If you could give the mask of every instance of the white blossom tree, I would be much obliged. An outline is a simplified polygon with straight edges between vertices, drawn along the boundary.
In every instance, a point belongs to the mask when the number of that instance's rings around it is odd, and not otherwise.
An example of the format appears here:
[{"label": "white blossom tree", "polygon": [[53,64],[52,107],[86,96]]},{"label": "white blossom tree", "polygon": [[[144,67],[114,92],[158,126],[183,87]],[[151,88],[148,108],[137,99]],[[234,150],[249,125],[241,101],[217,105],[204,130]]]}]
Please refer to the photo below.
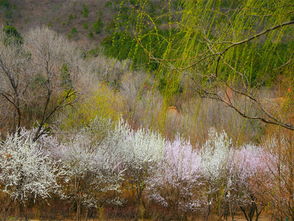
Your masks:
[{"label": "white blossom tree", "polygon": [[121,204],[120,200],[117,195],[120,191],[121,182],[123,181],[123,173],[124,171],[121,166],[121,161],[117,155],[101,142],[101,135],[98,140],[96,135],[94,126],[98,124],[92,124],[92,127],[84,129],[73,135],[68,141],[63,143],[58,149],[51,150],[52,155],[56,158],[62,161],[67,171],[67,177],[68,181],[65,187],[65,192],[68,198],[73,201],[76,207],[76,214],[77,220],[81,219],[82,208],[86,208],[86,216],[87,218],[89,209],[101,207],[106,204]]},{"label": "white blossom tree", "polygon": [[29,136],[20,135],[17,133],[9,136],[0,145],[0,183],[2,187],[1,191],[9,195],[11,200],[17,202],[20,207],[20,212],[23,213],[23,209],[28,201],[34,201],[37,199],[46,199],[52,196],[52,194],[58,194],[62,195],[59,179],[63,178],[66,174],[59,162],[53,160],[49,155],[42,151],[41,146],[37,143],[33,141],[33,137]]},{"label": "white blossom tree", "polygon": [[135,191],[136,199],[138,207],[142,206],[145,207],[142,199],[142,195],[145,188],[147,178],[149,174],[152,169],[163,157],[163,153],[165,141],[158,133],[155,133],[145,129],[132,130],[128,124],[122,120],[116,125],[114,130],[110,132],[108,137],[105,141],[105,145],[109,147],[122,161],[122,165],[125,169],[126,185],[128,186],[125,188],[130,188]]},{"label": "white blossom tree", "polygon": [[212,127],[209,132],[207,140],[201,149],[201,153],[202,168],[205,178],[207,182],[207,209],[206,220],[211,212],[211,205],[216,204],[218,199],[220,198],[219,195],[222,195],[225,187],[227,174],[227,166],[230,155],[232,143],[231,139],[228,136],[225,132],[219,133]]}]

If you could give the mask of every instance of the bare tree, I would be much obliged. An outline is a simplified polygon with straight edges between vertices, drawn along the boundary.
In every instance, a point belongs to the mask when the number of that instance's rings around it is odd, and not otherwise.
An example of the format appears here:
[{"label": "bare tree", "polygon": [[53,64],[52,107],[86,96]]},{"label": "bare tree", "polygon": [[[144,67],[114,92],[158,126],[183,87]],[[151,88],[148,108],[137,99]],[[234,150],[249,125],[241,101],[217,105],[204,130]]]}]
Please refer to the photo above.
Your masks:
[{"label": "bare tree", "polygon": [[13,107],[13,117],[14,115],[13,124],[13,130],[15,131],[21,126],[23,101],[29,85],[31,77],[29,69],[30,67],[30,58],[29,54],[24,51],[21,45],[12,43],[7,45],[5,42],[5,34],[1,32],[0,39],[0,93],[1,97]]},{"label": "bare tree", "polygon": [[[17,131],[22,126],[32,126],[33,121],[37,119],[37,128],[34,139],[36,140],[50,129],[48,125],[55,114],[74,102],[76,95],[76,91],[73,84],[73,77],[75,70],[69,66],[73,63],[70,59],[74,53],[74,48],[67,40],[46,28],[38,28],[31,31],[25,35],[23,45],[12,44],[6,45],[3,40],[0,43],[0,96],[14,109],[12,118],[14,122],[12,128],[13,131]],[[26,117],[32,119],[27,123],[24,114],[31,115]],[[3,33],[1,40],[5,37]]]}]

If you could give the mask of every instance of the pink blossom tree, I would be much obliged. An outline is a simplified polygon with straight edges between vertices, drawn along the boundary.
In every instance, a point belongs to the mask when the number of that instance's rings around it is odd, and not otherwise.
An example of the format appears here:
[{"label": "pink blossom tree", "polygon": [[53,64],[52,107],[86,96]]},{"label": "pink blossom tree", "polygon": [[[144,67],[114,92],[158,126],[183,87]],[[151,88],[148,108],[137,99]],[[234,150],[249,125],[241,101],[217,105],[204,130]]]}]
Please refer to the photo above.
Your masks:
[{"label": "pink blossom tree", "polygon": [[229,206],[231,210],[233,210],[239,207],[247,220],[252,221],[253,219],[258,220],[261,213],[265,206],[261,199],[257,196],[264,191],[260,188],[258,188],[260,182],[269,182],[269,171],[270,171],[268,159],[269,159],[269,154],[263,148],[252,145],[245,145],[231,153],[230,161],[227,166],[228,172],[224,200]]},{"label": "pink blossom tree", "polygon": [[201,166],[201,157],[198,151],[194,150],[191,144],[187,141],[182,140],[178,137],[174,142],[167,142],[164,151],[164,157],[153,172],[148,181],[147,190],[149,199],[164,208],[168,208],[176,217],[185,219],[187,214],[201,209],[206,204],[206,197],[204,193],[204,178]]}]

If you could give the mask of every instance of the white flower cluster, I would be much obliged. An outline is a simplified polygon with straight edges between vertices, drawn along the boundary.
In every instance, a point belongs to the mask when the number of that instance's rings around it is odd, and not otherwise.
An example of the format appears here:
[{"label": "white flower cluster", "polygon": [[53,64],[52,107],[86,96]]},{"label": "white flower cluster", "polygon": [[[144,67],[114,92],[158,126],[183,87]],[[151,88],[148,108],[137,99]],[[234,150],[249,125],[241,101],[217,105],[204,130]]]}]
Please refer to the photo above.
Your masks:
[{"label": "white flower cluster", "polygon": [[113,147],[117,150],[116,151],[120,152],[125,162],[135,164],[140,164],[156,162],[161,159],[162,160],[165,141],[158,133],[155,133],[145,129],[132,130],[128,124],[124,121],[120,121],[113,132],[111,133],[109,138],[113,140],[112,142],[116,142]]},{"label": "white flower cluster", "polygon": [[216,180],[218,179],[225,173],[228,160],[230,157],[230,149],[232,144],[231,141],[225,132],[219,133],[213,128],[211,128],[209,132],[208,139],[201,149],[201,154],[203,171],[204,173],[207,177],[208,178],[212,180]]},{"label": "white flower cluster", "polygon": [[[71,198],[80,198],[78,199],[85,207],[96,207],[101,200],[104,201],[99,195],[110,191],[119,192],[120,190],[120,183],[123,178],[123,171],[120,167],[121,162],[114,153],[107,149],[102,145],[91,141],[88,133],[82,132],[78,134],[59,150],[59,156],[63,163],[67,171],[67,177],[69,181],[70,191],[66,194]],[[81,195],[76,195],[77,192],[81,192]]]},{"label": "white flower cluster", "polygon": [[9,194],[14,200],[23,201],[30,199],[43,198],[48,198],[52,194],[60,192],[60,186],[58,182],[58,179],[62,178],[66,173],[60,165],[60,163],[51,159],[49,155],[43,152],[40,145],[32,140],[32,137],[20,136],[16,134],[8,137],[4,142],[0,143],[0,182],[4,187],[3,191]]}]

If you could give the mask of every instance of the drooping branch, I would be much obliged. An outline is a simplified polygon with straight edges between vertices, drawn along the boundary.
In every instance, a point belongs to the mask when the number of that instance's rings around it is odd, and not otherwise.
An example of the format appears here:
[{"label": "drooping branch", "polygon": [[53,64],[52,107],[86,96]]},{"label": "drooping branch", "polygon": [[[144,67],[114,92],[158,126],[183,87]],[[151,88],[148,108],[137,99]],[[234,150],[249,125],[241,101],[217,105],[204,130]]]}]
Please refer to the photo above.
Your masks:
[{"label": "drooping branch", "polygon": [[219,65],[220,61],[224,54],[232,48],[249,42],[266,34],[270,32],[286,26],[293,25],[294,25],[294,21],[288,21],[290,22],[285,22],[281,24],[274,26],[268,29],[262,31],[250,37],[240,41],[236,42],[233,43],[224,49],[223,51],[214,54],[218,56],[217,61],[215,73],[216,78],[218,74]]},{"label": "drooping branch", "polygon": [[[239,107],[234,104],[231,99],[229,95],[225,91],[225,97],[220,96],[218,93],[209,91],[207,88],[201,87],[196,88],[196,91],[203,97],[217,100],[223,103],[227,106],[235,111],[241,116],[245,118],[254,120],[258,120],[265,123],[280,126],[290,130],[294,130],[294,126],[290,123],[283,122],[282,120],[268,112],[259,100],[249,93],[243,92],[245,91],[238,90],[230,86],[226,82],[226,87],[236,94],[246,98],[248,100],[256,105],[261,112],[263,116],[253,116],[247,113]],[[272,27],[268,29],[262,31],[250,37],[240,41],[231,44],[220,52],[216,52],[210,48],[211,53],[205,57],[205,55],[200,61],[206,59],[212,56],[217,56],[216,64],[216,68],[214,76],[212,76],[215,80],[218,75],[218,71],[220,62],[223,57],[227,51],[234,47],[247,43],[264,35],[272,31],[286,26],[293,25],[294,21],[290,21]],[[225,64],[230,68],[237,72],[241,77],[245,77],[245,75],[237,70],[233,67],[226,63]],[[189,68],[199,63],[198,61],[193,63]],[[195,79],[193,79],[195,82],[196,83]]]},{"label": "drooping branch", "polygon": [[196,89],[197,91],[202,97],[207,98],[213,99],[219,101],[223,103],[228,107],[232,109],[238,113],[241,116],[248,119],[253,120],[258,120],[264,123],[279,126],[293,131],[294,130],[294,126],[293,124],[284,122],[271,114],[266,110],[258,100],[258,99],[254,97],[251,95],[228,86],[226,87],[228,87],[235,93],[240,95],[244,97],[257,105],[259,109],[266,117],[260,116],[253,116],[248,114],[239,107],[233,103],[230,97],[226,91],[224,97],[215,92],[211,92],[202,88],[198,88]]}]

